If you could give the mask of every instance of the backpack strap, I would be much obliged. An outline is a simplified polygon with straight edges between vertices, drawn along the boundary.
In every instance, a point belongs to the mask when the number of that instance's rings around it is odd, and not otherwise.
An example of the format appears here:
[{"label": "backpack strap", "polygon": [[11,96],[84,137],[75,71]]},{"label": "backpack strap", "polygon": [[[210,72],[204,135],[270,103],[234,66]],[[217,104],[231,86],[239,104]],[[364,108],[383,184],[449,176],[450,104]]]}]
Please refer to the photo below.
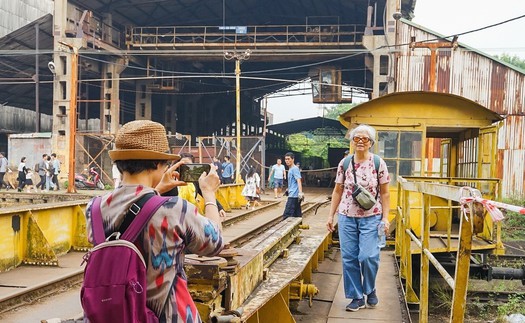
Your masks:
[{"label": "backpack strap", "polygon": [[120,234],[126,233],[125,232],[132,222],[136,217],[142,208],[149,199],[155,195],[155,193],[151,192],[146,194],[142,196],[130,206],[125,216],[123,221],[118,228],[115,229],[116,232],[120,232]]},{"label": "backpack strap", "polygon": [[[120,237],[131,242],[136,240],[142,229],[151,218],[157,209],[170,198],[158,196],[152,192],[144,195],[137,201],[131,205],[127,213],[126,213],[124,221],[116,231],[125,233]],[[101,197],[96,197],[93,202],[91,209],[92,231],[94,245],[100,244],[106,240],[100,208],[101,202]],[[137,219],[137,221],[132,220]]]},{"label": "backpack strap", "polygon": [[172,197],[165,197],[159,196],[155,194],[148,199],[142,208],[139,209],[137,214],[135,218],[127,229],[121,237],[121,238],[131,242],[135,241],[140,233],[151,218],[161,205]]},{"label": "backpack strap", "polygon": [[380,162],[380,158],[378,155],[374,154],[374,165],[376,172],[378,185],[376,195],[376,201],[380,191],[379,172]]},{"label": "backpack strap", "polygon": [[91,216],[93,239],[93,244],[96,245],[105,241],[105,236],[100,208],[101,202],[101,197],[95,197],[92,204],[91,209]]},{"label": "backpack strap", "polygon": [[354,155],[350,155],[346,157],[345,158],[343,162],[343,166],[344,172],[345,174],[349,166],[351,160],[351,156],[352,156]]}]

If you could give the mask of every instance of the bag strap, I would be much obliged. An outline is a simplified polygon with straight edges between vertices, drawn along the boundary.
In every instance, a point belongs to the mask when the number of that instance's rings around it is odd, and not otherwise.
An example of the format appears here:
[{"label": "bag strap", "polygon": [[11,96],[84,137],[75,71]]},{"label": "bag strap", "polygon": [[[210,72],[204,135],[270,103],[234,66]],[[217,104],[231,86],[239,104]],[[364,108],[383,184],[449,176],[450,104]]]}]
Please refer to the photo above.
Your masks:
[{"label": "bag strap", "polygon": [[160,206],[170,199],[170,197],[163,197],[153,194],[145,203],[143,207],[138,210],[138,213],[135,218],[124,233],[121,238],[127,240],[131,242],[135,241],[147,223]]},{"label": "bag strap", "polygon": [[[155,212],[163,203],[167,201],[170,197],[162,197],[152,193],[143,195],[139,200],[132,204],[126,214],[123,222],[117,231],[123,233],[121,238],[131,242],[135,241],[146,224],[151,218]],[[104,242],[106,238],[103,225],[101,211],[100,212],[101,197],[95,197],[91,210],[93,241],[95,245]]]},{"label": "bag strap", "polygon": [[[379,174],[380,158],[378,155],[374,154],[374,165],[376,172],[378,185],[377,186],[376,195],[375,197],[376,201],[379,195],[380,189]],[[346,157],[344,162],[343,163],[344,171],[345,174],[348,167],[348,163],[346,159],[350,158],[351,156],[350,160],[352,164],[352,169],[354,180],[354,181],[357,185],[354,159],[354,155],[352,155]]]},{"label": "bag strap", "polygon": [[142,196],[130,206],[125,216],[123,221],[115,232],[120,232],[121,235],[125,233],[127,229],[133,221],[136,218],[140,211],[149,199],[155,195],[155,193],[151,192]]},{"label": "bag strap", "polygon": [[91,218],[92,226],[93,240],[93,244],[96,245],[105,241],[105,237],[100,208],[101,202],[101,197],[96,197],[93,201],[91,208]]}]

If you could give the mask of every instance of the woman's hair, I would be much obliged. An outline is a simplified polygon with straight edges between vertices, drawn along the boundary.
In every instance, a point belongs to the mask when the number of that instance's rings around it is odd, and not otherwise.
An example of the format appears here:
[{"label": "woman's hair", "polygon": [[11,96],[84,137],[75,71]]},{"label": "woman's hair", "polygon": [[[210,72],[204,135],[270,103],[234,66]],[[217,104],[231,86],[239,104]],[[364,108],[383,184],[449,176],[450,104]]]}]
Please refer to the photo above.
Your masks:
[{"label": "woman's hair", "polygon": [[362,124],[351,130],[350,135],[350,140],[358,133],[362,132],[366,132],[368,135],[371,141],[371,145],[373,145],[375,143],[376,139],[376,130],[372,127],[368,125],[364,124]]},{"label": "woman's hair", "polygon": [[250,167],[250,168],[247,174],[247,177],[251,177],[254,176],[254,175],[256,171],[255,167],[251,166]]},{"label": "woman's hair", "polygon": [[26,157],[22,157],[21,160],[21,162],[24,162],[26,159]]},{"label": "woman's hair", "polygon": [[127,172],[132,175],[137,174],[143,171],[152,170],[156,170],[159,164],[167,164],[167,160],[119,160],[115,162],[120,173]]},{"label": "woman's hair", "polygon": [[180,155],[181,159],[185,158],[189,158],[193,164],[194,161],[194,157],[193,154],[189,153],[181,153]]}]

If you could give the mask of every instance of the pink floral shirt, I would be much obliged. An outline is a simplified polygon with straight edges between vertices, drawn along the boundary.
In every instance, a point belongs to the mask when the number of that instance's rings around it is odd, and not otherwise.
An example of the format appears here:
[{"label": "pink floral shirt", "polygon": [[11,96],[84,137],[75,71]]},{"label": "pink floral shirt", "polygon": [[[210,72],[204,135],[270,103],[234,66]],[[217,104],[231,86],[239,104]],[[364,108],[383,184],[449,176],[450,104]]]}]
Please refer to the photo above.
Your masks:
[{"label": "pink floral shirt", "polygon": [[[381,196],[379,194],[377,198],[377,202],[370,210],[365,210],[359,207],[352,197],[352,193],[354,185],[354,179],[352,169],[351,170],[352,165],[351,161],[345,175],[343,166],[344,160],[343,158],[338,165],[336,178],[335,182],[338,184],[344,184],[344,187],[340,203],[338,209],[339,214],[343,214],[350,217],[365,217],[382,214]],[[378,188],[378,176],[377,176],[374,164],[374,155],[370,152],[368,160],[362,163],[355,163],[357,182],[371,193],[375,198]],[[380,184],[390,183],[390,179],[386,163],[383,159],[380,159],[379,172],[379,180]]]}]

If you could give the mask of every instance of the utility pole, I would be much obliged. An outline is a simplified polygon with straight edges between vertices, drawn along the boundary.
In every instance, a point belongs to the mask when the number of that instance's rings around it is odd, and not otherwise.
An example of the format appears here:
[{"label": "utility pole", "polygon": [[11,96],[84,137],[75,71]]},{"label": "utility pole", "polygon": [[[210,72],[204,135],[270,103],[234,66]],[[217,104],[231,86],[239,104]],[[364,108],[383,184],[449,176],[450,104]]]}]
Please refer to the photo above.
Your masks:
[{"label": "utility pole", "polygon": [[75,152],[76,138],[77,116],[77,110],[78,64],[78,48],[63,42],[58,42],[71,50],[71,69],[70,73],[71,77],[70,102],[69,109],[69,139],[68,152],[69,156],[68,171],[68,182],[67,193],[76,193],[75,182]]},{"label": "utility pole", "polygon": [[241,72],[240,65],[242,61],[249,59],[251,52],[252,51],[248,49],[241,53],[233,52],[225,52],[224,57],[228,60],[235,59],[236,90],[236,178],[235,183],[240,183],[242,178],[240,174],[241,166],[241,133],[240,110],[240,76]]}]

